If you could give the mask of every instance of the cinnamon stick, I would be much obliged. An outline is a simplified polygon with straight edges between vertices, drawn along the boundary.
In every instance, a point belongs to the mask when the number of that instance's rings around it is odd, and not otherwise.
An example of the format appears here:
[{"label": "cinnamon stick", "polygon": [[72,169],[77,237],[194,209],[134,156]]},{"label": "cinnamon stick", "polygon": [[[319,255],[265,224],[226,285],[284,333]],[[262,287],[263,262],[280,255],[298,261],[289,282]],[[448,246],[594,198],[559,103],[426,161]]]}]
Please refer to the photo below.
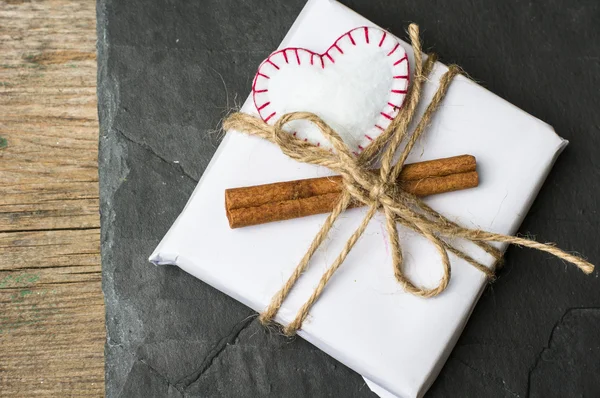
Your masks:
[{"label": "cinnamon stick", "polygon": [[[231,228],[236,228],[330,212],[336,204],[342,189],[342,180],[340,176],[324,177],[229,189],[225,190],[225,205],[228,220]],[[403,189],[420,197],[474,187],[478,185],[478,175],[476,171],[476,158],[470,155],[463,155],[454,157],[416,163],[405,165],[397,181]],[[350,207],[358,207],[361,203],[354,203]]]}]

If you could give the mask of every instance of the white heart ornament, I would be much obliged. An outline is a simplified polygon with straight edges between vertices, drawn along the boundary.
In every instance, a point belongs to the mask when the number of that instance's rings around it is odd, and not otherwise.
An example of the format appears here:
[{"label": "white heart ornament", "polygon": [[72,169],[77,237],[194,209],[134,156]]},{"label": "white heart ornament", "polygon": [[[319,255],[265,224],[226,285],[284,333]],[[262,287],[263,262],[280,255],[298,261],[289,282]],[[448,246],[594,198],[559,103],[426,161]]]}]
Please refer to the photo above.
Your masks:
[{"label": "white heart ornament", "polygon": [[[274,52],[260,66],[253,82],[253,99],[260,117],[269,124],[274,124],[279,117],[289,112],[306,111],[317,114],[337,132],[354,153],[359,153],[387,127],[403,104],[409,84],[409,65],[406,51],[394,36],[383,30],[371,27],[358,27],[339,37],[324,54],[319,54],[305,48],[287,48]],[[297,120],[286,124],[286,130],[303,140],[328,148],[332,147],[315,126],[304,120]]]}]

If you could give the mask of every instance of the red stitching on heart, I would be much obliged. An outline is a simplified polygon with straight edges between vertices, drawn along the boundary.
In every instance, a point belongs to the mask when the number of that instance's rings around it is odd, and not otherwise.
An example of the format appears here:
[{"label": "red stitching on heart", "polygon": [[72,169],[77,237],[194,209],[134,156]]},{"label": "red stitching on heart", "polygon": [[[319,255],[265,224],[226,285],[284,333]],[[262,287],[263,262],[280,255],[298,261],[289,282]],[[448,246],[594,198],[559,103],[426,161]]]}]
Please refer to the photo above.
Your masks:
[{"label": "red stitching on heart", "polygon": [[276,112],[272,112],[268,117],[264,119],[265,123],[269,123],[268,122],[272,117],[276,115]]},{"label": "red stitching on heart", "polygon": [[257,109],[259,112],[270,104],[270,101],[265,103],[264,104],[257,108]]},{"label": "red stitching on heart", "polygon": [[384,31],[381,39],[378,45],[380,47],[381,47],[387,35],[388,34]]},{"label": "red stitching on heart", "polygon": [[395,64],[394,62],[394,66],[398,65],[403,62],[408,60],[407,56],[405,55],[402,59],[398,60]]},{"label": "red stitching on heart", "polygon": [[[352,34],[355,30],[362,29],[365,36],[365,43],[388,49],[395,42],[393,48],[386,54],[388,57],[396,53],[399,48],[403,50],[396,38],[385,31],[377,28],[367,27],[358,27],[343,34],[322,54],[316,53],[310,50],[296,47],[284,48],[273,53],[260,65],[253,81],[252,88],[255,106],[260,116],[267,123],[277,115],[276,111],[270,112],[266,118],[262,116],[262,111],[268,111],[271,104],[268,97],[256,98],[261,94],[269,93],[268,83],[260,78],[269,79],[272,74],[268,71],[280,71],[282,61],[289,65],[287,51],[293,50],[296,57],[297,64],[301,65],[302,58],[300,53],[303,52],[310,55],[310,65],[315,66],[314,59],[316,55],[321,61],[321,68],[324,69],[326,59],[335,65],[335,60],[330,51],[334,49],[338,51],[340,56],[344,55],[343,44],[356,46],[357,44]],[[390,96],[386,106],[391,107],[391,112],[382,111],[373,128],[381,131],[385,131],[385,126],[393,120],[394,116],[401,107],[407,90],[398,88],[397,82],[390,91]],[[404,50],[404,54],[401,59],[393,63],[393,67],[405,68],[402,64],[406,61],[406,73],[397,73],[391,77],[397,81],[407,80],[405,83],[400,83],[402,87],[408,87],[409,71],[408,59]],[[356,144],[358,149],[362,151],[367,143],[374,140],[374,136],[369,134],[374,130],[370,130],[364,133],[363,141]],[[381,34],[381,39],[377,41],[370,40],[375,33]],[[267,64],[275,69],[267,70],[266,74],[260,69]],[[350,41],[340,41],[347,35]],[[316,141],[316,145],[320,146],[321,142]],[[278,63],[276,57],[280,57]],[[292,133],[295,137],[297,132]]]}]

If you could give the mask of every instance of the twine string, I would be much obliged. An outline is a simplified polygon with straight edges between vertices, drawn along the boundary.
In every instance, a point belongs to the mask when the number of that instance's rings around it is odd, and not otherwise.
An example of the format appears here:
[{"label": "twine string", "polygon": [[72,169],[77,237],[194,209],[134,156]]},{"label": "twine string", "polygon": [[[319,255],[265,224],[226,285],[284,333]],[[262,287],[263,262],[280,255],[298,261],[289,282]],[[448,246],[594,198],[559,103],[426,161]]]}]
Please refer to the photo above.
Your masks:
[{"label": "twine string", "polygon": [[[285,114],[272,126],[253,116],[241,113],[234,113],[225,120],[223,126],[227,130],[233,130],[260,137],[278,145],[284,154],[297,161],[326,167],[342,176],[343,189],[338,202],[317,233],[303,257],[286,282],[274,296],[269,305],[259,318],[265,324],[273,320],[292,288],[308,266],[312,257],[328,235],[337,218],[354,200],[369,207],[362,222],[346,242],[341,252],[322,276],[310,297],[299,310],[294,320],[284,328],[285,335],[294,335],[301,327],[311,308],[322,293],[329,281],[345,260],[377,211],[381,210],[386,220],[386,228],[390,243],[395,277],[405,290],[414,295],[426,298],[439,295],[447,288],[451,275],[450,253],[466,261],[490,278],[494,278],[496,266],[501,263],[502,252],[488,242],[506,243],[531,248],[549,253],[576,266],[588,275],[594,270],[594,266],[582,258],[566,252],[554,246],[523,238],[463,227],[451,221],[430,207],[417,197],[404,191],[394,184],[400,173],[412,149],[426,129],[447,92],[452,81],[462,70],[452,64],[440,79],[438,89],[410,137],[407,132],[416,112],[422,92],[422,86],[433,69],[436,57],[432,53],[423,64],[421,57],[421,48],[418,26],[412,23],[409,27],[409,34],[415,57],[415,78],[409,89],[403,106],[385,131],[380,134],[358,157],[354,156],[338,134],[317,115],[307,112],[296,112]],[[430,288],[415,285],[405,274],[403,268],[403,259],[397,227],[398,223],[427,238],[439,253],[442,267],[442,276],[437,286]],[[332,145],[334,150],[330,151],[299,139],[284,130],[285,124],[295,120],[307,120],[314,124]],[[494,266],[488,267],[477,261],[453,244],[456,238],[470,241],[494,258]],[[381,161],[380,174],[374,174],[369,170],[376,161]],[[398,161],[394,163],[394,156],[405,142]]]}]

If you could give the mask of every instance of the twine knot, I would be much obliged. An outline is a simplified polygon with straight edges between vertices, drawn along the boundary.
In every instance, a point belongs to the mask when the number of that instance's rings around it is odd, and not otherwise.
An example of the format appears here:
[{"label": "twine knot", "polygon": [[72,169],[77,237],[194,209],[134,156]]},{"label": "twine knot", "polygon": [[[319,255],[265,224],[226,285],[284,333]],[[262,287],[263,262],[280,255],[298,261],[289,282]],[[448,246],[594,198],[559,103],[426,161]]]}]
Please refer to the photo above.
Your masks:
[{"label": "twine knot", "polygon": [[389,184],[383,183],[384,182],[380,182],[375,184],[374,185],[370,191],[369,196],[373,202],[377,202],[380,203],[380,197],[381,199],[384,194],[386,194],[386,196],[389,189]]},{"label": "twine knot", "polygon": [[[341,175],[343,180],[343,189],[339,200],[288,280],[275,295],[267,308],[260,316],[261,323],[271,322],[291,290],[307,267],[314,253],[325,239],[339,215],[355,200],[368,206],[368,210],[362,222],[347,241],[336,259],[323,275],[311,296],[298,312],[294,320],[284,328],[285,335],[293,335],[301,326],[312,306],[362,234],[377,211],[381,211],[385,217],[390,244],[395,278],[408,293],[426,298],[438,295],[447,288],[451,275],[449,252],[466,261],[492,279],[495,274],[495,269],[502,259],[502,252],[487,242],[508,243],[532,248],[549,253],[573,264],[589,275],[595,267],[583,259],[563,251],[550,244],[543,244],[532,240],[463,227],[453,222],[434,210],[417,197],[394,185],[412,149],[425,130],[448,90],[451,82],[462,70],[452,64],[440,79],[438,89],[412,133],[408,135],[408,128],[413,118],[420,99],[422,86],[433,69],[436,57],[431,53],[423,64],[417,24],[410,24],[409,31],[415,59],[415,79],[409,89],[403,106],[387,128],[358,156],[354,156],[338,134],[317,115],[307,112],[296,112],[285,114],[272,126],[255,117],[241,113],[233,113],[223,123],[224,128],[262,137],[276,144],[287,156],[298,161],[326,167]],[[424,287],[413,284],[403,272],[403,257],[396,224],[400,224],[427,238],[439,253],[442,267],[442,276],[435,287]],[[285,131],[285,124],[295,120],[306,120],[314,124],[334,148],[330,151],[299,139]],[[494,266],[488,267],[475,260],[452,243],[456,237],[471,241],[494,259]],[[376,162],[382,163],[378,174],[372,171],[372,165]],[[397,161],[392,162],[401,145],[405,144]]]}]

